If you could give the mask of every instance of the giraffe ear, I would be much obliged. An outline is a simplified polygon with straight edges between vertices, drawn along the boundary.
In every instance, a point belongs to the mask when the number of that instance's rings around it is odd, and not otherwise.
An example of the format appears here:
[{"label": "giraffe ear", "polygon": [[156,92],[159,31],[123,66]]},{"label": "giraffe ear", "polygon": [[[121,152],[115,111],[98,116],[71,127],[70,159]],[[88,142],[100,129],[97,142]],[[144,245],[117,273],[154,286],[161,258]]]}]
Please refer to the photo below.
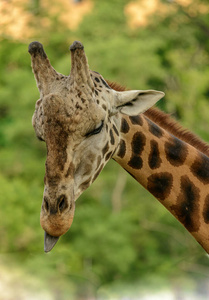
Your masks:
[{"label": "giraffe ear", "polygon": [[157,101],[161,99],[165,95],[164,93],[160,91],[150,90],[130,90],[132,91],[116,92],[114,101],[115,105],[114,110],[119,111],[124,114],[131,115],[137,115],[144,112],[154,105]]}]

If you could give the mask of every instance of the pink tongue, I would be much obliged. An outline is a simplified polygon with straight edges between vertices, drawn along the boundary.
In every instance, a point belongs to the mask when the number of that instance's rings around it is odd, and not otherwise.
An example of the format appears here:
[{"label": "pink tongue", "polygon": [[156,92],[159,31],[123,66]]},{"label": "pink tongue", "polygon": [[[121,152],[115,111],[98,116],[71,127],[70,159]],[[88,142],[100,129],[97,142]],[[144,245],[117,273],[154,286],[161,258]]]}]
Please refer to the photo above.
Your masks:
[{"label": "pink tongue", "polygon": [[54,247],[57,242],[59,238],[60,237],[54,237],[45,232],[44,235],[44,251],[47,252],[51,251],[53,247]]}]

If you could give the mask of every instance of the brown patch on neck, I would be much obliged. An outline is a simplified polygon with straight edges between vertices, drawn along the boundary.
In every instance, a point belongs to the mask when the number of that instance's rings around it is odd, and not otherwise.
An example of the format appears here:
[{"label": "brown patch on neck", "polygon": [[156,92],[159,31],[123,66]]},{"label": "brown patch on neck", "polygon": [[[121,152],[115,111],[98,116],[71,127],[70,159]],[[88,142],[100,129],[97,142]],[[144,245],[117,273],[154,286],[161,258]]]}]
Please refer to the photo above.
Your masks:
[{"label": "brown patch on neck", "polygon": [[144,115],[151,119],[151,120],[164,129],[183,141],[191,145],[201,152],[208,156],[209,156],[209,145],[203,141],[196,135],[189,131],[189,130],[185,129],[178,123],[167,114],[163,112],[157,108],[151,108],[145,112]]},{"label": "brown patch on neck", "polygon": [[[178,122],[173,119],[167,114],[157,108],[151,108],[143,114],[159,126],[161,127],[181,140],[191,145],[201,152],[208,156],[209,156],[209,145],[200,139],[199,137],[188,130],[183,128]],[[124,91],[127,89],[126,88],[118,84],[113,82],[107,81],[111,88],[117,91]]]}]

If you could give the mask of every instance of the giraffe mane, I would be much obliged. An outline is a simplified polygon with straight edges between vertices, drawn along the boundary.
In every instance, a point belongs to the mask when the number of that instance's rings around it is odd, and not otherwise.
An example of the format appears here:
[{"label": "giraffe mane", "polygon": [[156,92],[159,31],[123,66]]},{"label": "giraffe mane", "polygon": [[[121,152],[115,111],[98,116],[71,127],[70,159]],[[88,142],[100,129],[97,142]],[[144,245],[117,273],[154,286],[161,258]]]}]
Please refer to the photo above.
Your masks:
[{"label": "giraffe mane", "polygon": [[[190,131],[184,128],[176,121],[167,114],[157,108],[151,108],[145,112],[144,115],[150,119],[152,121],[164,129],[183,141],[191,145],[206,155],[209,156],[209,145],[203,141],[196,135]],[[115,90],[118,91],[124,91],[127,89],[126,88],[114,82],[107,81],[110,87]]]}]

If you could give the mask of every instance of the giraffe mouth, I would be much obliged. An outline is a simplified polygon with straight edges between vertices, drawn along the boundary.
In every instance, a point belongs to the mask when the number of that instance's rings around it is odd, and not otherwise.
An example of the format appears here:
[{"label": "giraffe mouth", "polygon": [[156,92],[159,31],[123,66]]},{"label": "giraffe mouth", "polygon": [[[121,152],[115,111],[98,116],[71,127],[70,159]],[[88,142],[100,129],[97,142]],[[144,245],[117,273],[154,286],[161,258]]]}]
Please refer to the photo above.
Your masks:
[{"label": "giraffe mouth", "polygon": [[45,231],[44,236],[44,250],[46,253],[51,251],[59,239],[59,237],[55,237],[50,235]]}]

